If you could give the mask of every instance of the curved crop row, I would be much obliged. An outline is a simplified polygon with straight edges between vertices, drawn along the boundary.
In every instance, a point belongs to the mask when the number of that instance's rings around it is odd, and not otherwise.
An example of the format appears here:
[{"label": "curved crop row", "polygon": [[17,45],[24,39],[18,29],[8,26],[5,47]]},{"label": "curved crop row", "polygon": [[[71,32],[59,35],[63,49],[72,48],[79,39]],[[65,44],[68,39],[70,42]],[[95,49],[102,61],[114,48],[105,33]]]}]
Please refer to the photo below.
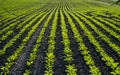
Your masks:
[{"label": "curved crop row", "polygon": [[[41,46],[40,42],[41,43],[44,33],[47,27],[49,22],[52,17],[53,14],[55,10],[55,8],[50,14],[46,21],[45,22],[42,28],[42,29],[39,34],[37,38],[36,43],[33,48],[33,49],[30,54],[29,56],[30,56],[26,63],[27,66],[30,67],[33,63],[35,60],[37,56],[37,54],[38,48]],[[24,74],[25,74],[29,75],[30,73],[30,72],[29,68],[27,69],[26,69]]]},{"label": "curved crop row", "polygon": [[102,22],[103,22],[111,27],[119,32],[120,32],[120,28],[112,24],[107,21],[106,21],[102,18],[97,17],[96,19],[97,19]]},{"label": "curved crop row", "polygon": [[73,58],[72,52],[70,48],[70,42],[67,34],[68,30],[67,31],[66,25],[64,19],[64,15],[63,14],[62,7],[60,10],[61,22],[62,35],[64,47],[64,52],[65,56],[64,57],[64,61],[68,64],[66,66],[66,70],[65,70],[67,73],[67,75],[76,75],[76,73],[77,69],[75,68],[74,64],[72,64],[73,59],[72,56]]},{"label": "curved crop row", "polygon": [[117,22],[111,19],[105,18],[103,19],[115,25],[116,27],[117,25],[120,29],[120,25],[119,22]]},{"label": "curved crop row", "polygon": [[19,23],[20,22],[20,18],[25,16],[25,14],[18,16],[16,18],[10,17],[12,18],[7,19],[4,21],[3,22],[4,24],[0,27],[3,28],[2,31],[5,31],[5,29],[8,29],[9,25],[11,28],[12,25],[10,24]]},{"label": "curved crop row", "polygon": [[[5,30],[6,33],[2,35],[2,37],[0,37],[0,41],[3,41],[7,39],[9,35],[11,35],[13,33],[13,30],[12,29],[8,27],[7,29],[5,29],[3,32],[0,33],[4,33]],[[17,26],[16,28],[20,27],[21,26],[24,25],[24,23],[26,23],[28,20],[37,15],[34,15],[28,18],[23,22]],[[23,27],[25,27],[23,26]],[[13,24],[14,25],[14,24]],[[15,27],[15,26],[14,26]],[[8,30],[8,31],[7,30]],[[7,32],[6,31],[7,31]]]},{"label": "curved crop row", "polygon": [[9,41],[5,44],[6,45],[2,47],[4,48],[0,50],[0,56],[4,54],[5,54],[6,50],[10,47],[13,46],[13,45],[18,38],[19,40],[19,38],[26,30],[27,29],[31,26],[34,22],[35,21],[41,16],[46,13],[43,13],[41,14],[40,15],[36,17],[26,25],[25,26],[25,27],[21,29],[19,33],[16,35]]},{"label": "curved crop row", "polygon": [[[105,64],[110,67],[112,68],[110,69],[114,70],[110,73],[120,74],[119,71],[120,68],[118,64],[120,63],[116,62],[115,62],[113,58],[106,54],[106,53],[102,47],[100,46],[99,41],[98,43],[96,39],[95,41],[95,39],[90,31],[85,27],[83,23],[79,21],[79,19],[72,14],[71,14],[76,20],[84,31],[86,36],[88,36],[89,39],[92,44],[96,47],[96,51],[99,52],[102,57],[101,60],[105,61]],[[82,19],[89,25],[92,26],[90,27],[94,29],[96,33],[101,34],[99,35],[103,36],[101,32],[88,20],[76,13],[75,14],[77,15]]]},{"label": "curved crop row", "polygon": [[48,45],[48,49],[46,53],[45,61],[46,65],[45,63],[45,69],[47,69],[43,72],[45,72],[45,75],[52,75],[53,74],[53,70],[52,72],[53,68],[52,70],[55,58],[54,52],[55,46],[55,39],[54,41],[55,38],[56,28],[58,16],[58,7],[55,13],[54,19],[52,23],[51,29],[49,37]]},{"label": "curved crop row", "polygon": [[0,18],[0,29],[2,25],[3,25],[4,21],[9,19],[10,17],[5,18],[7,17],[2,17],[4,18]]},{"label": "curved crop row", "polygon": [[[6,61],[5,66],[2,66],[1,69],[4,73],[4,74],[8,74],[9,72],[9,70],[14,63],[15,65],[15,61],[20,55],[20,54],[25,47],[25,45],[32,35],[36,30],[40,24],[47,15],[48,14],[50,13],[50,11],[42,17],[32,28],[28,33],[24,39],[23,38],[22,43],[18,46],[20,47],[16,49],[13,55],[12,55],[8,58],[7,59],[7,63]],[[39,18],[41,15],[40,13]]]},{"label": "curved crop row", "polygon": [[102,23],[92,18],[93,17],[86,16],[90,18],[88,19],[90,19],[102,28],[110,34],[119,40],[120,40],[120,35],[119,35],[112,30],[110,29]]},{"label": "curved crop row", "polygon": [[[99,33],[98,33],[102,40],[104,40],[105,42],[108,43],[108,44],[114,51],[116,51],[120,57],[120,47],[117,45],[111,42],[110,38],[107,37],[106,35],[103,34],[103,33],[99,31]],[[88,19],[90,19],[96,23],[99,21],[94,21],[94,19],[91,18],[92,17],[86,16]],[[114,36],[117,36],[117,35],[114,35]],[[118,36],[120,38],[120,36]],[[112,34],[112,32],[111,33]],[[85,15],[84,15],[85,16]],[[109,29],[110,30],[110,29]],[[110,31],[109,32],[110,32]],[[116,33],[115,34],[116,34]]]},{"label": "curved crop row", "polygon": [[8,31],[6,34],[2,35],[2,37],[0,37],[0,42],[3,41],[9,37],[9,34],[10,36],[13,32],[13,30]]},{"label": "curved crop row", "polygon": [[[82,37],[79,33],[76,27],[68,13],[65,11],[64,11],[68,19],[70,25],[74,34],[74,39],[76,39],[76,41],[77,41],[79,45],[79,49],[84,57],[84,61],[85,60],[87,65],[89,66],[91,74],[94,75],[101,75],[101,73],[97,67],[95,66],[94,61],[91,56],[90,53],[90,52],[87,47],[86,47],[84,42],[83,41]],[[70,13],[69,10],[68,12]]]},{"label": "curved crop row", "polygon": [[[24,28],[25,24],[28,23],[29,21],[32,20],[33,18],[36,17],[38,14],[35,14],[26,19],[25,21],[23,21],[23,22],[16,26],[13,26],[14,28],[19,30],[20,28]],[[4,35],[2,35],[2,37],[0,38],[0,41],[3,41],[7,39],[9,35],[13,34],[14,31],[12,29],[8,28],[8,30],[5,30],[5,32],[3,32],[4,33]],[[7,31],[7,32],[6,31]],[[12,31],[12,32],[11,31]],[[6,32],[6,33],[5,33]],[[10,33],[11,32],[11,33]]]}]

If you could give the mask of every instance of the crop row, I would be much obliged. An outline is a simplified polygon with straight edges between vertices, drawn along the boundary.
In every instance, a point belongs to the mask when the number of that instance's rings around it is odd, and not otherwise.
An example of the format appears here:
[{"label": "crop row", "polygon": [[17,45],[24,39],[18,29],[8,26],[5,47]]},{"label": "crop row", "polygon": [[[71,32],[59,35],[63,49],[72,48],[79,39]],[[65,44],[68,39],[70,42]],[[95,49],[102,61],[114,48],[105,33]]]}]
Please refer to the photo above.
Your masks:
[{"label": "crop row", "polygon": [[[120,66],[119,57],[115,58],[117,56],[120,56],[120,48],[118,44],[120,40],[120,33],[119,22],[114,20],[116,18],[117,21],[119,18],[118,16],[114,15],[114,19],[106,18],[104,18],[97,15],[99,15],[107,17],[106,13],[109,15],[111,15],[106,12],[104,14],[100,13],[94,12],[95,10],[92,12],[88,9],[86,12],[82,10],[79,10],[78,4],[79,4],[79,0],[74,0],[78,2],[74,7],[74,2],[71,0],[54,0],[47,3],[49,4],[37,9],[36,7],[34,8],[38,10],[26,14],[22,14],[25,12],[23,11],[19,17],[11,17],[5,16],[5,18],[0,17],[1,18],[0,22],[3,21],[3,25],[4,26],[0,25],[1,30],[0,33],[0,44],[2,44],[1,48],[0,49],[0,56],[1,58],[6,56],[8,57],[4,59],[6,60],[1,59],[6,63],[0,63],[0,70],[1,74],[0,75],[6,75],[14,73],[18,73],[16,71],[19,69],[20,73],[24,75],[29,75],[33,74],[34,67],[36,75],[39,69],[36,72],[35,70],[40,67],[41,67],[41,63],[38,66],[37,64],[42,61],[42,69],[44,70],[39,72],[44,72],[45,75],[53,75],[58,73],[59,75],[59,69],[61,69],[62,68],[56,67],[57,64],[61,64],[58,66],[64,66],[64,73],[62,74],[69,75],[75,75],[84,73],[87,71],[81,72],[84,70],[82,66],[78,67],[78,65],[83,63],[87,68],[84,68],[92,75],[101,75],[105,72],[101,72],[104,70],[104,65],[108,69],[110,70],[108,74],[119,75],[120,73]],[[56,44],[58,44],[59,37],[56,37],[56,35],[58,36],[60,35],[55,33],[61,33],[60,41],[62,49],[58,48],[56,48]],[[81,6],[88,5],[86,6],[94,6],[94,3],[91,5],[91,3],[85,1]],[[8,53],[11,49],[16,43],[16,41],[20,41],[21,42],[17,42],[17,47],[12,50],[13,53]],[[79,57],[83,58],[82,60],[75,58],[76,53],[81,55]],[[114,42],[110,36],[111,36],[118,40],[118,43]],[[98,60],[93,56],[98,55],[95,53],[98,53],[100,58]],[[106,48],[102,45],[100,45],[104,43],[111,48],[106,47]],[[111,50],[110,54],[111,53],[113,52],[117,54],[114,54],[111,55],[107,52]],[[57,50],[61,50],[61,53],[54,52]],[[76,46],[72,48],[74,44],[71,44],[75,42]],[[45,43],[45,47],[48,47],[44,49],[43,48],[44,44],[42,43]],[[38,55],[38,54],[42,54],[42,52],[44,57]],[[19,23],[19,19],[23,20],[21,21],[23,22]],[[49,33],[46,38],[45,33]],[[57,57],[62,55],[63,53],[63,57]],[[57,61],[55,60],[59,60],[59,58],[63,60]],[[88,46],[92,46],[94,48],[92,48]],[[115,57],[111,57],[115,55],[117,55]],[[95,9],[99,8],[97,7],[93,9]],[[106,8],[101,8],[102,10]],[[60,30],[57,30],[57,26],[58,28]],[[8,37],[12,35],[14,36],[10,37]],[[21,59],[22,61],[18,63]],[[22,65],[22,67],[20,66],[18,65]],[[15,71],[15,72],[11,72],[11,71]],[[41,40],[44,39],[45,37],[45,40]],[[38,52],[43,51],[40,53]],[[22,68],[22,70],[20,69],[19,68]],[[80,61],[82,62],[77,62]],[[103,64],[100,63],[102,62]]]},{"label": "crop row", "polygon": [[[86,28],[83,23],[79,21],[79,19],[72,14],[71,14],[74,18],[76,18],[76,21],[79,23],[79,25],[81,25],[81,28],[83,28],[84,31],[86,36],[88,36],[89,39],[91,43],[96,47],[96,51],[101,53],[100,54],[103,57],[101,59],[106,62],[106,65],[112,68],[114,72],[110,72],[115,74],[119,74],[119,66],[118,66],[119,63],[114,61],[114,59],[108,55],[106,53],[103,48],[100,46],[99,42],[97,42],[97,40],[95,40],[94,36],[92,34],[87,28]],[[100,32],[90,21],[81,16],[79,14],[75,13],[77,16],[79,16],[81,19],[83,19],[87,24],[90,25],[92,29],[93,28],[95,30],[95,32],[99,34],[99,36],[101,36],[102,39],[110,40],[108,38],[105,38],[105,35],[103,35],[103,33]],[[110,44],[111,42],[107,43]],[[114,49],[115,51],[116,49]],[[83,26],[83,27],[82,26]],[[103,36],[104,36],[104,37]],[[113,48],[113,47],[112,47]]]},{"label": "crop row", "polygon": [[[15,65],[15,60],[19,57],[22,51],[25,47],[26,42],[27,42],[35,31],[37,29],[41,22],[47,15],[50,11],[42,17],[31,29],[26,36],[22,41],[22,43],[18,46],[20,47],[16,49],[14,53],[15,54],[13,54],[8,58],[7,59],[7,63],[6,61],[5,66],[2,66],[1,69],[1,71],[2,69],[4,73],[7,74],[9,73],[9,70],[14,63]],[[26,25],[26,26],[30,26],[33,20],[34,23],[35,20],[36,19],[32,20],[30,24]],[[8,45],[5,46],[8,47],[12,45],[9,41],[10,44]],[[45,13],[40,14],[39,16],[35,17],[38,18],[43,14]],[[29,27],[25,27],[24,26],[23,31],[25,30],[27,29],[24,29]],[[21,29],[21,34],[23,33]],[[19,35],[20,35],[20,34],[16,34]],[[15,39],[16,39],[16,38],[15,37]],[[3,50],[2,51],[3,53]],[[4,53],[5,53],[5,52],[4,51]],[[2,54],[2,53],[1,52],[1,54]]]},{"label": "crop row", "polygon": [[[101,74],[98,68],[95,66],[94,61],[92,58],[88,49],[85,45],[85,44],[82,39],[82,38],[77,29],[73,21],[69,15],[68,13],[70,13],[70,12],[67,13],[66,11],[65,13],[67,17],[73,32],[74,32],[74,39],[76,39],[76,40],[79,44],[79,49],[84,57],[84,61],[85,60],[87,65],[89,66],[91,74],[94,75],[100,75]],[[71,14],[72,14],[73,13],[71,13]],[[78,20],[78,19],[77,18],[77,20]]]},{"label": "crop row", "polygon": [[[30,56],[27,62],[26,63],[26,64],[29,68],[33,63],[35,60],[37,56],[36,56],[38,49],[41,45],[40,43],[41,43],[43,36],[47,27],[49,22],[52,17],[53,13],[54,13],[55,9],[49,14],[49,16],[45,22],[43,26],[41,31],[40,32],[36,41],[36,45],[35,43],[34,47],[29,56]],[[26,69],[24,74],[30,74],[30,70],[29,69],[30,68]]]}]

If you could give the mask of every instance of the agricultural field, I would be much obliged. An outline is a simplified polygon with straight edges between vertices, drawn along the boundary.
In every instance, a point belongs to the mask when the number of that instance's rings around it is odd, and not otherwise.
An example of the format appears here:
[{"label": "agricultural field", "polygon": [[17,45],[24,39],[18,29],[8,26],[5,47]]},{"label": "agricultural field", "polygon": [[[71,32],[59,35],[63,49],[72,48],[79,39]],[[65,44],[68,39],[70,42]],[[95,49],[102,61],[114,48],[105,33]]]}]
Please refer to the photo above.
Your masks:
[{"label": "agricultural field", "polygon": [[0,75],[120,75],[120,5],[112,4],[106,0],[101,1],[99,0],[0,0]]}]

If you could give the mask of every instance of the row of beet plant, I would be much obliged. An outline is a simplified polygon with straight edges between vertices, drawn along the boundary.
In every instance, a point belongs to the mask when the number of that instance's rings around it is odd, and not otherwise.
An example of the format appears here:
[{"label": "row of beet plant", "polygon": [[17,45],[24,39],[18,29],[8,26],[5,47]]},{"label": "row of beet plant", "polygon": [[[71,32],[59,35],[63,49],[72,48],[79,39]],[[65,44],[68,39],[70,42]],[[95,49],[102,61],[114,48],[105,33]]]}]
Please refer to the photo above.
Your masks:
[{"label": "row of beet plant", "polygon": [[[104,14],[105,13],[99,13],[101,12],[98,13],[94,12],[96,13],[92,14],[93,16],[98,18],[102,18],[102,20],[111,25],[112,22],[113,26],[114,26],[117,27],[115,26],[120,26],[118,21],[115,21],[114,19],[114,15],[109,16]],[[113,27],[113,28],[114,28],[115,27]]]},{"label": "row of beet plant", "polygon": [[[72,14],[71,12],[68,11],[66,12],[65,10],[65,13],[68,19],[68,21],[74,34],[74,39],[78,42],[79,45],[79,49],[84,57],[84,60],[85,60],[86,64],[89,66],[89,68],[92,75],[101,75],[101,73],[98,68],[95,66],[95,64],[94,64],[94,60],[92,59],[92,56],[90,55],[90,52],[89,49],[85,46],[85,43],[83,42],[82,36],[79,33],[73,21],[71,18],[68,13]],[[71,15],[75,17],[74,15]],[[79,20],[78,18],[77,20]],[[67,13],[68,12],[68,13]]]},{"label": "row of beet plant", "polygon": [[[7,27],[2,28],[0,32],[0,34],[1,34],[11,29],[15,26],[17,25],[17,23],[21,22],[16,19],[18,18],[16,18],[10,21],[12,23],[6,22],[5,21],[5,25],[2,26],[5,26],[6,25]],[[23,16],[23,15],[22,14],[22,16]]]},{"label": "row of beet plant", "polygon": [[[103,41],[104,40],[107,44],[108,42],[108,44],[113,50],[117,52],[120,57],[120,47],[116,44],[112,42],[110,38],[109,38],[101,32],[100,31],[99,35]],[[100,24],[104,25],[103,24],[99,22],[88,16],[86,16],[87,18],[91,20],[98,25],[102,25]],[[108,27],[106,31],[110,32],[111,31],[111,35],[113,33],[114,35],[114,36],[118,37],[120,40],[120,36],[118,35],[114,32],[113,32],[109,29],[108,30]],[[84,13],[83,15],[85,16]],[[105,27],[104,26],[104,28],[105,28]],[[114,33],[115,33],[116,34],[114,34]]]},{"label": "row of beet plant", "polygon": [[1,42],[7,39],[9,36],[10,35],[13,33],[13,30],[9,30],[6,34],[3,34],[0,38],[0,42]]},{"label": "row of beet plant", "polygon": [[[0,28],[4,28],[9,26],[11,24],[17,22],[18,23],[20,18],[26,15],[24,14],[20,15],[16,17],[13,17],[13,16],[6,19],[2,21],[2,26],[1,24]],[[5,17],[9,17],[5,15],[4,17],[7,18]]]},{"label": "row of beet plant", "polygon": [[1,17],[0,20],[0,27],[1,29],[3,25],[4,28],[3,24],[6,22],[3,22],[7,20],[11,18],[8,16],[3,16],[5,17]]},{"label": "row of beet plant", "polygon": [[[7,38],[9,38],[10,35],[12,35],[15,32],[10,27],[8,30],[5,30],[5,32],[3,32],[4,34],[2,35],[2,37],[0,37],[0,40],[1,42],[7,39]],[[36,15],[33,15],[31,16],[24,21],[18,25],[20,25],[14,26],[16,29],[19,29],[20,27],[23,27],[23,29],[26,23],[29,22],[29,20],[32,20]],[[7,32],[6,31],[7,31]],[[6,32],[6,33],[5,32]]]},{"label": "row of beet plant", "polygon": [[[23,28],[27,22],[28,23],[29,21],[32,20],[33,18],[37,16],[37,12],[36,13],[34,13],[34,15],[33,14],[23,14],[23,15],[21,15],[18,17],[17,18],[11,18],[11,19],[8,19],[8,22],[5,23],[5,25],[2,25],[3,26],[7,25],[7,27],[4,28],[0,32],[1,35],[3,36],[0,38],[0,41],[3,41],[6,40],[9,37],[9,35],[12,35],[14,32],[12,31],[12,29],[16,29],[19,30],[20,28]],[[22,23],[20,19],[22,17],[26,16],[24,19],[25,19]],[[41,12],[43,12],[43,11],[48,11],[48,9],[46,10],[46,8],[45,9],[42,9],[42,11]],[[13,19],[11,20],[11,19]],[[9,23],[9,22],[11,22]],[[36,15],[35,14],[36,14]],[[10,20],[10,21],[9,20]],[[1,27],[1,26],[0,26]],[[11,32],[12,31],[12,32]]]},{"label": "row of beet plant", "polygon": [[[3,73],[7,75],[10,71],[10,68],[15,64],[15,60],[19,57],[23,49],[24,49],[27,42],[36,30],[39,26],[40,24],[47,15],[47,14],[51,13],[49,12],[43,16],[31,29],[26,36],[22,41],[22,42],[19,46],[11,56],[7,58],[7,62],[4,64],[6,65],[4,65],[0,68],[3,72]],[[41,14],[37,16],[39,17],[43,14],[45,13],[39,13]],[[33,18],[32,22],[35,21]],[[24,26],[24,29],[29,28],[27,27],[25,28]],[[31,25],[29,24],[28,24],[29,27]],[[27,26],[27,25],[26,25],[26,26]]]},{"label": "row of beet plant", "polygon": [[[120,28],[115,25],[110,23],[102,18],[98,17],[96,17],[96,19],[106,24],[114,29],[119,32],[120,32]],[[112,35],[112,34],[111,33],[111,35]],[[120,38],[119,39],[120,41]]]},{"label": "row of beet plant", "polygon": [[53,66],[55,58],[54,52],[55,46],[55,36],[57,23],[58,15],[58,7],[57,10],[56,10],[54,18],[52,24],[50,33],[48,43],[48,48],[46,53],[45,62],[45,69],[47,69],[43,72],[45,72],[45,75],[52,75],[53,73]]},{"label": "row of beet plant", "polygon": [[70,48],[70,42],[67,32],[68,34],[68,31],[66,27],[66,24],[64,18],[65,20],[63,13],[63,8],[60,9],[61,23],[61,28],[63,41],[64,47],[64,60],[66,63],[66,68],[65,73],[66,71],[67,75],[78,75],[76,73],[77,69],[76,69],[74,64],[72,63],[73,59],[73,54]]},{"label": "row of beet plant", "polygon": [[21,29],[17,35],[16,35],[4,45],[2,49],[0,49],[0,56],[6,53],[6,51],[9,47],[13,46],[13,45],[17,39],[19,39],[24,32],[33,25],[36,20],[40,17],[42,17],[40,16],[46,13],[43,13],[41,14],[40,15],[36,17],[26,25]]},{"label": "row of beet plant", "polygon": [[[29,18],[26,19],[26,20],[19,24],[19,25],[16,27],[16,29],[20,29],[23,28],[24,24],[25,24],[38,15],[38,13],[35,13],[29,16]],[[47,12],[50,11],[50,9],[47,9],[46,8],[41,11],[39,13],[44,13],[46,11]],[[37,14],[35,15],[35,14]]]},{"label": "row of beet plant", "polygon": [[111,19],[105,18],[103,19],[113,24],[119,28],[120,28],[120,23],[113,20]]},{"label": "row of beet plant", "polygon": [[88,17],[99,26],[107,32],[119,40],[120,40],[120,35],[117,34],[117,33],[110,29],[102,23],[89,16],[86,17]]},{"label": "row of beet plant", "polygon": [[[1,42],[7,39],[7,38],[9,38],[10,35],[12,35],[14,32],[12,29],[17,29],[17,30],[20,30],[21,28],[24,28],[24,27],[28,22],[30,22],[32,19],[35,18],[38,14],[36,13],[34,15],[31,15],[28,17],[22,23],[18,24],[16,27],[13,22],[13,27],[12,28],[9,28],[8,26],[7,30],[5,29],[5,31],[1,33],[4,33],[0,39]],[[46,10],[46,11],[49,11],[49,10]],[[43,13],[43,11],[41,11]],[[16,22],[15,24],[17,24]],[[6,32],[6,31],[8,31]]]},{"label": "row of beet plant", "polygon": [[[108,55],[107,54],[104,50],[100,45],[99,43],[92,34],[85,26],[82,22],[79,21],[79,18],[78,21],[77,20],[77,17],[75,17],[77,22],[80,24],[78,25],[81,25],[81,27],[84,31],[86,36],[88,37],[90,41],[95,47],[97,52],[99,52],[102,58],[100,59],[105,62],[105,64],[111,68],[112,70],[111,74],[116,74],[114,75],[120,74],[119,70],[120,72],[120,67],[118,62],[114,62],[116,61],[111,57]],[[98,36],[102,36],[100,37],[104,36],[102,32],[101,32],[96,28],[94,24],[93,24],[88,20],[84,17],[80,15],[76,12],[73,13],[76,14],[78,16],[83,20],[89,25],[90,25],[91,28],[98,34],[100,35]],[[83,15],[83,14],[82,13],[82,15]],[[84,16],[85,16],[85,15],[84,14]]]},{"label": "row of beet plant", "polygon": [[48,26],[48,22],[49,23],[51,19],[53,14],[54,14],[54,9],[50,14],[46,21],[45,22],[37,38],[36,43],[33,48],[33,49],[30,54],[29,56],[30,56],[26,63],[27,67],[27,69],[25,71],[24,75],[29,75],[30,73],[30,67],[34,62],[37,56],[37,54],[38,50],[41,45],[40,42],[41,44],[42,39],[44,36],[45,31]]}]

